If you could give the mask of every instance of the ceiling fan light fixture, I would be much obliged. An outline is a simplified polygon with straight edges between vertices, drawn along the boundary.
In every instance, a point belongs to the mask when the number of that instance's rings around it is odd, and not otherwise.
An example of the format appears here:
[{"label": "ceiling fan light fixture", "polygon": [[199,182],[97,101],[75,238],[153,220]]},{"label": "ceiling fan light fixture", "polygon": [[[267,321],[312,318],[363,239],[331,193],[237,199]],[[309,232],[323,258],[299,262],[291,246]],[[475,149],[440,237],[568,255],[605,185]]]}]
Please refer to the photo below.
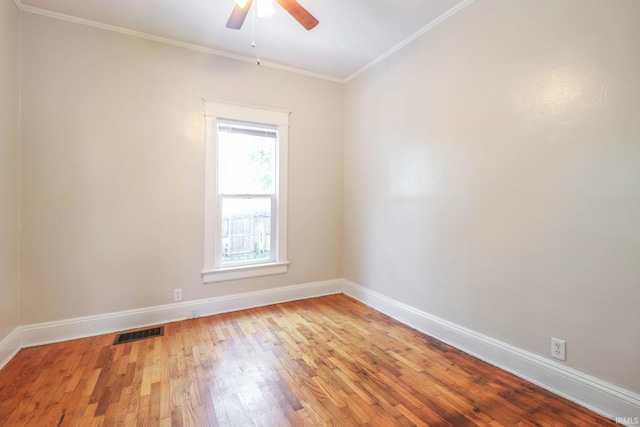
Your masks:
[{"label": "ceiling fan light fixture", "polygon": [[[226,27],[230,29],[238,30],[242,28],[243,23],[248,14],[249,10],[255,1],[256,4],[252,11],[253,17],[265,17],[273,15],[275,11],[273,4],[275,1],[288,13],[307,30],[313,29],[319,22],[317,19],[295,0],[235,0],[236,4],[227,22]],[[254,18],[254,26],[256,25]]]},{"label": "ceiling fan light fixture", "polygon": [[259,18],[262,18],[271,16],[275,14],[275,9],[273,8],[273,4],[274,0],[257,0],[257,13]]}]

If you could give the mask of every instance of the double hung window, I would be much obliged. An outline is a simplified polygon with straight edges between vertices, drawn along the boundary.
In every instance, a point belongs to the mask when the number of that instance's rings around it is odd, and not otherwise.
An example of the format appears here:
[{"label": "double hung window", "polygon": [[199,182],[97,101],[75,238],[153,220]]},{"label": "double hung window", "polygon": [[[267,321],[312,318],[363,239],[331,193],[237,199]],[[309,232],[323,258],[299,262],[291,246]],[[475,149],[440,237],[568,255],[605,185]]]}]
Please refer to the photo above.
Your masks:
[{"label": "double hung window", "polygon": [[206,102],[206,171],[205,194],[205,263],[203,274],[205,283],[284,273],[287,271],[286,249],[286,192],[288,128],[288,112],[279,111],[241,105]]}]

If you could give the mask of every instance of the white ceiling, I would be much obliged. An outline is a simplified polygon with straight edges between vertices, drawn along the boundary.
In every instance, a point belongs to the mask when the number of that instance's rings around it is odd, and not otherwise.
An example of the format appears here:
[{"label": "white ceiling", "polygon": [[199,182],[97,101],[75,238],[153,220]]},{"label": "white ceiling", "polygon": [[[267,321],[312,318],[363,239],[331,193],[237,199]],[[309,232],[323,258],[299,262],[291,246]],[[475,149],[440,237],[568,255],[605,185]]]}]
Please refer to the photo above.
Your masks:
[{"label": "white ceiling", "polygon": [[277,13],[272,17],[259,19],[256,40],[257,48],[252,48],[252,18],[248,16],[241,30],[226,29],[225,24],[235,4],[233,0],[15,0],[19,7],[23,10],[146,37],[158,39],[241,59],[254,61],[259,56],[263,65],[290,68],[344,82],[407,41],[469,4],[473,0],[297,0],[321,22],[311,32],[306,30],[278,5],[273,5]]}]

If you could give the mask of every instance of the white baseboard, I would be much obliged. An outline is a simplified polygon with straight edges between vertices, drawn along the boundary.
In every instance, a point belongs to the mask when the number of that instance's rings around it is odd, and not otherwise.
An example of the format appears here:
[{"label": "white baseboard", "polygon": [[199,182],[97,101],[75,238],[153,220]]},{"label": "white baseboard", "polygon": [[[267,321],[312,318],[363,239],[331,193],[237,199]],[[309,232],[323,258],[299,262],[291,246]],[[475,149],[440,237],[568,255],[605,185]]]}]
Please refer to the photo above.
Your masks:
[{"label": "white baseboard", "polygon": [[2,369],[18,352],[22,348],[20,344],[20,339],[19,328],[15,328],[6,336],[0,341],[0,369]]},{"label": "white baseboard", "polygon": [[484,361],[507,371],[606,417],[623,424],[629,420],[636,423],[640,414],[640,395],[624,389],[527,351],[500,341],[399,302],[348,280],[343,280],[343,293],[419,331],[431,336]]},{"label": "white baseboard", "polygon": [[205,299],[45,323],[19,326],[0,341],[0,369],[8,363],[21,348],[91,336],[192,318],[195,311],[200,317],[290,301],[335,294],[342,292],[409,326],[438,339],[480,359],[507,371],[607,417],[624,424],[628,420],[634,424],[640,415],[640,396],[634,393],[522,349],[510,345],[399,302],[347,280],[338,279]]},{"label": "white baseboard", "polygon": [[21,348],[116,332],[122,330],[138,328],[192,318],[196,312],[198,316],[206,316],[290,301],[341,293],[342,279],[297,285],[211,298],[97,315],[43,323],[19,326],[8,336],[0,342],[0,368],[4,366]]}]

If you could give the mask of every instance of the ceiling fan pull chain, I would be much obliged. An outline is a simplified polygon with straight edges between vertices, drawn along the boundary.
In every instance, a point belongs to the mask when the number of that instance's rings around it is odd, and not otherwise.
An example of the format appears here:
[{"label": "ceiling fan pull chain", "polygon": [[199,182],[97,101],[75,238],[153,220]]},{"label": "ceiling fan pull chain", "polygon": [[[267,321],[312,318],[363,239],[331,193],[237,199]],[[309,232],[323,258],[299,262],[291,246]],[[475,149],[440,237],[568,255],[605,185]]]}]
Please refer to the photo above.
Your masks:
[{"label": "ceiling fan pull chain", "polygon": [[255,50],[256,48],[256,57],[257,65],[260,65],[260,60],[258,51],[257,46],[256,39],[258,27],[259,24],[256,18],[256,7],[255,5],[252,9],[252,41],[251,45]]}]

